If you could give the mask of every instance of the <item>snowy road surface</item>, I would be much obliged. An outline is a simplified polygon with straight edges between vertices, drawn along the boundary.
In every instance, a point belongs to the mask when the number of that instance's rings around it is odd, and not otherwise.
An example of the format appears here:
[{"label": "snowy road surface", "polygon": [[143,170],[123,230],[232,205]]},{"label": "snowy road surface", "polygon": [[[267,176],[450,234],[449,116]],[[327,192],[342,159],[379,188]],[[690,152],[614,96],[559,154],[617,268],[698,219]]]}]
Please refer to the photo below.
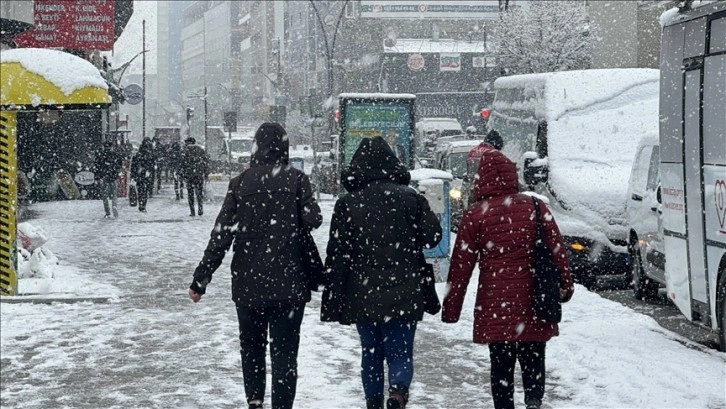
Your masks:
[{"label": "snowy road surface", "polygon": [[[186,202],[175,202],[169,195],[171,189],[167,186],[149,201],[148,214],[142,214],[122,200],[119,220],[104,220],[100,201],[72,201],[34,204],[35,217],[31,223],[46,230],[51,238],[46,245],[60,260],[61,267],[77,272],[66,286],[78,295],[93,296],[114,293],[118,295],[109,303],[0,304],[0,407],[12,408],[245,408],[237,338],[237,321],[230,293],[229,256],[216,274],[206,296],[195,306],[186,296],[194,266],[199,262],[221,200],[208,204],[203,217],[190,218]],[[707,349],[660,327],[653,319],[589,292],[578,284],[573,300],[565,306],[560,336],[548,343],[545,408],[726,408],[726,354]],[[456,325],[440,323],[439,316],[426,316],[416,335],[415,367],[409,409],[492,407],[488,376],[489,360],[487,346],[471,344],[474,285],[470,285],[461,321]],[[297,408],[361,408],[365,406],[359,375],[359,351],[355,328],[319,322],[319,292],[305,310],[299,361]],[[323,255],[334,201],[321,200],[325,224],[313,234]],[[515,398],[518,408],[523,406],[521,382],[518,378]],[[223,195],[224,182],[216,182],[214,190]],[[438,284],[440,296],[445,286]]]}]

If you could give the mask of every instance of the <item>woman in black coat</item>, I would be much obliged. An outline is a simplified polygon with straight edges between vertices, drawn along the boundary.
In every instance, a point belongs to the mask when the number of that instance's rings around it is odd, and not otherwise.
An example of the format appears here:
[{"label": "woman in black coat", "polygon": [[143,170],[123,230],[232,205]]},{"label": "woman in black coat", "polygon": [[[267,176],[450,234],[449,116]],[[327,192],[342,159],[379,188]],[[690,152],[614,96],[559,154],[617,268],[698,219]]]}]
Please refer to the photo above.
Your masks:
[{"label": "woman in black coat", "polygon": [[384,359],[388,365],[389,387],[388,408],[404,408],[408,398],[408,391],[413,375],[413,343],[417,321],[422,320],[424,297],[421,288],[420,262],[422,248],[435,246],[443,235],[437,216],[430,209],[426,199],[409,186],[410,174],[383,138],[364,138],[341,177],[342,184],[349,193],[336,202],[331,223],[326,262],[328,284],[324,292],[321,315],[322,321],[336,321],[342,324],[356,324],[360,336],[362,349],[362,379],[368,408],[383,408]]},{"label": "woman in black coat", "polygon": [[153,186],[153,181],[155,169],[155,156],[152,143],[150,138],[147,137],[143,139],[138,151],[133,158],[130,171],[131,175],[131,179],[135,181],[137,185],[138,199],[138,209],[142,212],[146,212],[146,206],[149,192]]},{"label": "woman in black coat", "polygon": [[304,307],[311,298],[308,282],[309,249],[302,243],[302,236],[323,223],[320,209],[314,198],[308,177],[301,171],[289,166],[289,141],[283,127],[276,123],[263,123],[256,132],[251,167],[230,181],[225,199],[210,235],[209,241],[203,257],[196,269],[189,290],[189,297],[195,302],[199,301],[229,248],[233,245],[232,272],[232,296],[237,308],[244,388],[250,409],[261,409],[266,387],[266,349],[269,331],[272,375],[272,407],[278,409],[292,409],[295,397],[297,378],[297,358]]}]

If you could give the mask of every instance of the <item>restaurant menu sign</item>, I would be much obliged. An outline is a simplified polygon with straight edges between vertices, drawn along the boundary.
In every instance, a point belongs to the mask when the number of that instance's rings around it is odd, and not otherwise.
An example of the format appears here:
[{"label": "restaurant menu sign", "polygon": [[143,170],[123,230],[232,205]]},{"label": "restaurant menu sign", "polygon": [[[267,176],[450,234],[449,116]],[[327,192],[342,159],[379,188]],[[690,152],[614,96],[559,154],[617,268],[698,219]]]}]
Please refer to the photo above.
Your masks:
[{"label": "restaurant menu sign", "polygon": [[114,41],[114,0],[34,0],[34,28],[17,36],[15,41],[19,47],[50,48],[58,47],[69,49],[109,51],[113,49]]},{"label": "restaurant menu sign", "polygon": [[406,94],[343,94],[340,101],[342,122],[340,144],[342,167],[348,166],[354,154],[363,138],[381,137],[386,140],[401,162],[409,168],[413,168],[413,132],[415,108],[414,104],[415,96]]}]

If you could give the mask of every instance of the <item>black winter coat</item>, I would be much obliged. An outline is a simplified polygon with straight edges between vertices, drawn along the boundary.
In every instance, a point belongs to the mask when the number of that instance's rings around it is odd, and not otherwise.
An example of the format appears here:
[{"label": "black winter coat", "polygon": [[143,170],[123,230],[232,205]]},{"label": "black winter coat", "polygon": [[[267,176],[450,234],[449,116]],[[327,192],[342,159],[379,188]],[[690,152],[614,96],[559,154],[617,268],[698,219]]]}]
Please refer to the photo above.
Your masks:
[{"label": "black winter coat", "polygon": [[300,239],[300,230],[318,228],[322,222],[321,210],[314,198],[308,177],[302,172],[288,165],[287,141],[276,138],[257,141],[258,148],[254,155],[251,167],[230,181],[227,193],[202,259],[195,271],[191,289],[202,294],[233,242],[232,277],[232,297],[237,304],[253,308],[285,303],[305,303],[310,300]]},{"label": "black winter coat", "polygon": [[105,182],[112,182],[116,180],[122,168],[122,157],[117,151],[111,148],[103,148],[95,158],[94,169],[94,178],[97,180],[101,180]]},{"label": "black winter coat", "polygon": [[336,201],[332,220],[326,258],[326,288],[323,294],[321,317],[322,321],[336,321],[345,324],[382,321],[388,319],[407,321],[421,320],[423,316],[423,297],[419,264],[421,249],[437,245],[443,235],[437,216],[431,210],[426,199],[409,186],[410,175],[384,140],[378,137],[370,139],[364,138],[349,165],[343,172],[341,181],[349,193]]},{"label": "black winter coat", "polygon": [[193,144],[185,147],[181,159],[181,172],[183,177],[188,180],[199,182],[206,178],[209,172],[208,165],[209,160],[206,151],[200,146]]},{"label": "black winter coat", "polygon": [[132,159],[130,173],[132,179],[138,183],[143,180],[148,181],[152,180],[155,170],[155,156],[150,143],[148,144],[143,143],[139,150]]}]

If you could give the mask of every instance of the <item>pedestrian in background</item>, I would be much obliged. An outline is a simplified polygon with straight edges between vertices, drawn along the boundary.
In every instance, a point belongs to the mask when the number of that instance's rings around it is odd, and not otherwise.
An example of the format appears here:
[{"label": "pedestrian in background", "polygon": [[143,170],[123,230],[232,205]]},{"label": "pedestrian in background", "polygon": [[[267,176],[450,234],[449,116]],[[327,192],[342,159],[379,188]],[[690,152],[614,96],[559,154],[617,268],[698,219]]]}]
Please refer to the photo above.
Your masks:
[{"label": "pedestrian in background", "polygon": [[305,305],[311,298],[306,271],[310,255],[305,253],[301,240],[302,234],[320,226],[322,222],[320,209],[314,198],[309,179],[303,172],[289,166],[289,142],[283,127],[276,123],[264,123],[257,129],[250,167],[230,181],[225,199],[212,231],[203,257],[195,271],[188,295],[194,303],[199,301],[233,241],[232,278],[232,293],[238,314],[240,346],[245,393],[250,409],[261,409],[266,390],[266,348],[269,332],[272,375],[272,409],[289,409],[293,407],[297,382],[297,358],[300,339],[300,331]]},{"label": "pedestrian in background", "polygon": [[340,180],[349,193],[337,200],[331,222],[326,261],[328,284],[323,294],[321,317],[322,321],[334,321],[346,325],[355,324],[362,344],[361,377],[368,409],[382,409],[384,401],[384,360],[388,367],[389,396],[385,406],[390,409],[404,408],[408,400],[414,370],[413,349],[417,322],[423,319],[424,294],[421,290],[420,256],[423,248],[435,246],[441,239],[442,231],[437,217],[431,210],[426,199],[409,186],[410,175],[405,165],[397,158],[390,145],[381,137],[363,139]]},{"label": "pedestrian in background", "polygon": [[118,218],[117,195],[117,179],[122,170],[123,165],[121,156],[112,140],[108,140],[103,143],[101,151],[96,156],[94,164],[94,178],[96,183],[100,185],[100,190],[104,208],[105,214],[104,218],[110,218],[112,213],[114,218]]},{"label": "pedestrian in background", "polygon": [[196,140],[192,137],[188,137],[185,141],[185,147],[182,155],[181,168],[183,177],[186,181],[188,197],[188,201],[190,209],[190,216],[195,216],[195,197],[197,203],[198,211],[198,215],[203,215],[204,183],[208,176],[209,170],[208,166],[209,158],[203,147],[196,145]]},{"label": "pedestrian in background", "polygon": [[173,181],[176,200],[183,199],[184,180],[181,174],[182,149],[179,142],[176,141],[171,144],[169,151],[169,170],[172,174]]},{"label": "pedestrian in background", "polygon": [[153,189],[154,178],[155,156],[153,150],[153,145],[151,139],[146,136],[142,141],[138,151],[134,156],[131,163],[131,178],[137,183],[138,197],[138,207],[140,211],[145,213],[150,190]]},{"label": "pedestrian in background", "polygon": [[[520,364],[527,409],[539,409],[544,395],[545,377],[545,344],[552,337],[558,335],[558,325],[535,319],[533,310],[534,278],[532,273],[537,225],[532,197],[518,192],[517,171],[514,163],[499,151],[491,147],[482,152],[473,194],[474,202],[464,214],[460,223],[451,259],[447,285],[448,291],[443,301],[442,321],[453,324],[459,320],[466,291],[475,265],[479,262],[479,273],[474,314],[473,342],[489,345],[491,364],[491,386],[495,409],[514,409],[514,373],[516,362]],[[555,221],[543,202],[538,201],[545,243],[551,251],[561,272],[560,297],[562,302],[569,300],[573,293],[573,284],[565,246]]]}]

